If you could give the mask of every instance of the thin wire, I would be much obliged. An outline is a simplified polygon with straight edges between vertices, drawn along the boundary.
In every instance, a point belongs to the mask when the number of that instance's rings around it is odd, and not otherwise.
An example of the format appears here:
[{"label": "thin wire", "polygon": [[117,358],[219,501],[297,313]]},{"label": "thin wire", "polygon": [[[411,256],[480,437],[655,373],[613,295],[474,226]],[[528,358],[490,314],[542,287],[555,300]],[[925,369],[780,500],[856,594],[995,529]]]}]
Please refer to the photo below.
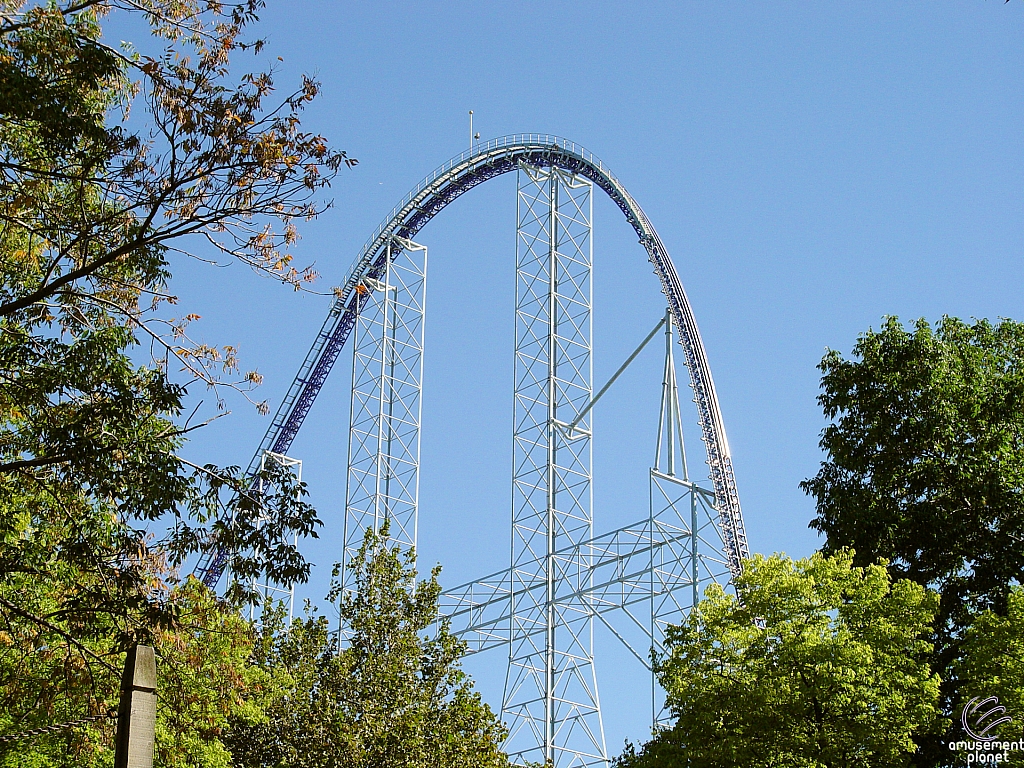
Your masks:
[{"label": "thin wire", "polygon": [[89,716],[59,724],[51,725],[12,734],[7,734],[0,736],[0,743],[6,743],[62,730],[69,729],[82,725],[104,719],[115,719],[119,716],[116,711],[112,709],[107,712],[102,714]]}]

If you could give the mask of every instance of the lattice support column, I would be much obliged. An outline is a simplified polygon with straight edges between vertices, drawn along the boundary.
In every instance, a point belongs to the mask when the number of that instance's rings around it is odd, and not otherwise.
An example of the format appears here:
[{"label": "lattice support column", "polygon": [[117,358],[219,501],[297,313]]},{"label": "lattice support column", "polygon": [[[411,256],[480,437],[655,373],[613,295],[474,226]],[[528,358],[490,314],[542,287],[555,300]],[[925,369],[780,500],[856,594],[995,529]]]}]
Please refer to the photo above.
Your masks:
[{"label": "lattice support column", "polygon": [[510,660],[503,701],[503,716],[511,732],[505,747],[517,761],[547,762],[559,768],[608,764],[592,651],[593,613],[589,598],[591,551],[581,545],[592,538],[592,477],[590,419],[582,420],[570,434],[566,427],[592,398],[592,186],[589,181],[556,168],[537,168],[523,164],[518,173],[516,303],[513,438],[513,491]]},{"label": "lattice support column", "polygon": [[[652,549],[649,574],[650,604],[649,641],[655,652],[662,653],[666,627],[681,623],[699,600],[702,590],[713,581],[725,584],[731,575],[723,537],[718,523],[719,513],[714,506],[715,496],[712,490],[702,488],[689,479],[683,434],[673,349],[673,322],[671,314],[667,314],[665,328],[665,360],[657,443],[654,463],[650,471],[650,512],[649,523],[651,540],[664,543]],[[668,714],[664,709],[664,695],[657,683],[652,669],[652,717],[655,725],[665,722]]]},{"label": "lattice support column", "polygon": [[[416,547],[417,530],[427,247],[396,237],[387,246],[385,263],[378,279],[365,278],[357,288],[361,304],[354,331],[350,420],[345,511],[343,565],[348,564],[357,553],[367,529],[379,530],[385,520],[389,521],[390,539],[403,547]],[[344,589],[348,575],[343,567],[342,584]]]},{"label": "lattice support column", "polygon": [[[260,602],[251,606],[250,613],[251,620],[258,622],[264,605],[268,605],[272,603],[283,603],[287,611],[289,623],[293,617],[294,603],[294,585],[283,587],[268,580],[262,583],[255,581],[251,585],[260,598]],[[260,474],[264,472],[270,463],[277,464],[294,474],[297,483],[301,484],[302,470],[302,461],[291,457],[265,450],[260,459]],[[258,489],[260,497],[264,499],[270,495],[269,490],[261,481]],[[260,517],[255,525],[260,529],[266,522],[266,517]],[[292,540],[293,545],[297,545],[297,535],[293,535]]]}]

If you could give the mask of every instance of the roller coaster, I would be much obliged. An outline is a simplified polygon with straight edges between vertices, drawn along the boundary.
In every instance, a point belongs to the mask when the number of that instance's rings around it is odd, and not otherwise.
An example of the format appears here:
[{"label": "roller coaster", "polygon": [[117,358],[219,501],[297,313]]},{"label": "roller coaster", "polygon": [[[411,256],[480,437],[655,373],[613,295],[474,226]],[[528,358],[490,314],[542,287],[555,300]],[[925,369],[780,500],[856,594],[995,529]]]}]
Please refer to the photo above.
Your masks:
[{"label": "roller coaster", "polygon": [[[509,654],[501,714],[510,731],[505,747],[516,762],[537,761],[561,768],[608,765],[593,651],[593,626],[606,626],[649,671],[652,651],[660,652],[665,627],[682,619],[708,581],[725,582],[738,574],[748,549],[732,461],[717,395],[698,327],[675,265],[649,219],[615,176],[590,152],[563,138],[529,133],[479,143],[436,170],[415,187],[368,240],[349,271],[324,322],[251,462],[251,474],[269,460],[298,465],[287,453],[346,343],[353,354],[342,562],[352,559],[366,529],[389,521],[391,538],[407,547],[417,545],[427,249],[415,237],[446,206],[477,185],[507,173],[517,173],[516,285],[511,538],[511,560],[507,569],[445,592],[441,611],[473,654],[501,647]],[[660,330],[664,337],[665,360],[655,460],[650,470],[650,513],[637,523],[594,535],[591,419],[593,406]],[[594,395],[592,319],[593,187],[603,190],[628,220],[646,252],[666,300],[663,317],[607,383]],[[676,347],[687,369],[709,473],[704,485],[689,478],[675,366]],[[202,558],[196,573],[212,588],[220,581],[230,554],[213,547]],[[654,692],[651,717],[663,717]]]}]

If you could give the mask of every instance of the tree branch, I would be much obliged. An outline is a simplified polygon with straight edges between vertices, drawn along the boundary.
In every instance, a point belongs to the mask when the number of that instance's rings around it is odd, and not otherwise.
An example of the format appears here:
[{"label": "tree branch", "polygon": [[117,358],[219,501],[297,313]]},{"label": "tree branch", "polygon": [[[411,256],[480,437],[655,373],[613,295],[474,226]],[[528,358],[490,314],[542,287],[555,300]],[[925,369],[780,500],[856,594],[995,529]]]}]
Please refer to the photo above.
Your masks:
[{"label": "tree branch", "polygon": [[23,609],[0,596],[0,605],[16,615],[56,633],[62,637],[69,643],[80,650],[84,654],[90,657],[115,674],[119,671],[112,665],[65,631],[45,619]]}]

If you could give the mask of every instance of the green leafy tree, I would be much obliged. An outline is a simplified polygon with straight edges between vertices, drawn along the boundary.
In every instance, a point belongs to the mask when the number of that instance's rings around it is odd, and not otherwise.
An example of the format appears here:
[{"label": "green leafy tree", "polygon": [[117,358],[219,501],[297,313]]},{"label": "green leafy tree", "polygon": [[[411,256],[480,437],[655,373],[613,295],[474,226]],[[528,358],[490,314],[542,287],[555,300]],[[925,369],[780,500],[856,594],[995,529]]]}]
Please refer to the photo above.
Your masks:
[{"label": "green leafy tree", "polygon": [[252,768],[506,768],[511,764],[499,747],[507,733],[459,666],[466,646],[449,633],[446,622],[438,622],[439,568],[433,569],[430,579],[417,583],[413,552],[389,546],[386,527],[378,535],[370,531],[351,567],[351,592],[342,592],[336,582],[330,594],[339,609],[346,640],[339,651],[323,617],[311,616],[293,623],[286,632],[270,621],[259,646],[255,664],[266,670],[274,685],[268,687],[264,723],[235,725],[227,739],[236,767]]},{"label": "green leafy tree", "polygon": [[[263,671],[248,664],[254,645],[253,628],[236,609],[219,600],[197,581],[191,578],[167,593],[167,604],[176,616],[174,627],[157,630],[152,637],[158,660],[158,697],[155,765],[161,768],[195,765],[207,768],[229,768],[231,755],[220,738],[230,719],[257,722],[265,715],[257,706],[267,678]],[[98,715],[118,708],[118,669],[103,675],[103,665],[122,661],[117,655],[112,636],[79,641],[87,653],[95,654],[100,663],[89,666],[69,660],[66,646],[58,642],[50,646],[33,646],[40,636],[21,636],[0,631],[0,729],[5,733],[22,733],[28,724],[60,723],[81,718],[84,707]],[[96,722],[0,744],[0,766],[15,768],[111,768],[114,756],[114,721],[103,717]],[[27,583],[26,596],[39,609],[45,607],[45,598],[52,590]]]},{"label": "green leafy tree", "polygon": [[[0,62],[6,69],[0,104],[0,416],[0,477],[9,484],[8,495],[42,492],[58,501],[80,496],[94,506],[109,504],[125,524],[158,520],[172,533],[158,544],[181,562],[209,537],[208,522],[226,549],[239,554],[231,565],[242,584],[256,571],[270,567],[278,581],[305,576],[305,565],[285,531],[274,540],[232,541],[247,534],[246,521],[266,513],[245,490],[246,477],[187,465],[177,453],[184,435],[196,426],[180,412],[189,385],[249,387],[260,379],[254,371],[232,380],[238,369],[236,350],[191,343],[186,332],[193,315],[171,318],[163,312],[177,300],[167,291],[171,256],[213,252],[234,256],[259,271],[297,286],[315,276],[310,270],[296,270],[286,249],[296,240],[295,220],[320,213],[313,200],[347,158],[329,149],[323,137],[301,132],[300,115],[318,89],[307,79],[296,92],[275,99],[272,72],[249,73],[232,80],[227,62],[232,52],[261,49],[262,42],[243,39],[262,2],[208,3],[197,0],[92,1],[61,4],[3,3],[0,21]],[[113,50],[101,42],[100,19],[116,9],[142,13],[165,48],[154,57]],[[238,504],[227,514],[211,502],[226,483]],[[303,534],[312,530],[308,507],[287,510]],[[142,107],[144,120],[127,121],[128,107]],[[147,348],[152,352],[148,366],[136,364]],[[233,519],[232,526],[217,526],[218,517]],[[287,525],[260,528],[272,535]],[[261,563],[244,559],[254,549]]]},{"label": "green leafy tree", "polygon": [[1010,589],[1024,569],[1024,325],[1011,320],[965,322],[946,316],[934,328],[922,319],[908,330],[895,318],[887,319],[881,329],[859,337],[850,360],[831,350],[821,362],[823,392],[818,399],[831,422],[822,433],[821,446],[827,455],[817,475],[801,484],[816,500],[817,515],[810,525],[826,535],[826,553],[849,547],[856,551],[858,565],[888,559],[891,573],[936,588],[942,596],[934,627],[932,667],[943,679],[943,705],[955,730],[922,742],[920,758],[922,765],[942,765],[951,759],[943,742],[962,738],[956,730],[962,699],[957,676],[951,671],[960,653],[959,643],[977,615],[988,609],[1005,616]]},{"label": "green leafy tree", "polygon": [[730,768],[833,768],[911,765],[915,735],[938,726],[938,680],[923,659],[930,647],[922,638],[934,616],[937,600],[935,594],[908,580],[892,582],[884,566],[853,567],[850,553],[819,555],[796,562],[781,556],[749,559],[736,583],[737,598],[714,584],[682,624],[667,631],[665,656],[657,661],[657,671],[674,723],[637,751],[631,745],[617,761],[618,768],[657,768],[675,766]]},{"label": "green leafy tree", "polygon": [[[262,1],[210,2],[203,0],[74,0],[46,3],[0,0],[0,703],[0,733],[12,733],[104,711],[117,684],[124,650],[135,642],[163,643],[170,636],[201,636],[205,629],[184,616],[207,617],[216,627],[229,620],[215,611],[190,612],[199,596],[183,597],[174,570],[214,539],[231,555],[232,599],[245,599],[249,578],[259,572],[282,584],[303,580],[310,568],[292,542],[292,534],[314,535],[318,520],[293,477],[275,465],[255,479],[235,469],[192,465],[179,454],[188,433],[203,423],[181,411],[187,390],[210,386],[219,403],[225,386],[246,392],[260,381],[258,373],[241,373],[235,348],[196,344],[187,335],[193,315],[177,312],[169,284],[174,258],[230,257],[297,288],[316,277],[312,270],[295,267],[289,250],[297,239],[296,222],[320,214],[319,193],[350,159],[301,127],[301,115],[319,87],[307,78],[292,93],[276,94],[272,68],[232,76],[229,58],[259,53],[263,43],[247,37]],[[185,731],[186,722],[169,719],[161,750],[165,764],[198,759],[199,739],[216,752],[217,726]],[[34,742],[39,766],[91,759],[89,728]],[[118,50],[103,42],[101,23],[113,11],[137,14],[149,24],[151,38]],[[255,482],[270,492],[252,493]]]},{"label": "green leafy tree", "polygon": [[823,392],[818,399],[831,423],[822,433],[821,445],[827,455],[817,475],[802,484],[817,501],[817,514],[811,526],[826,535],[826,549],[854,548],[860,564],[887,558],[894,574],[940,588],[942,617],[955,629],[970,625],[973,613],[990,607],[1004,613],[1011,584],[1024,569],[1024,325],[1007,319],[994,325],[983,319],[971,325],[947,316],[933,328],[922,319],[910,330],[891,317],[878,332],[870,331],[857,340],[851,361],[831,350],[820,364]]},{"label": "green leafy tree", "polygon": [[[953,671],[960,684],[963,703],[995,696],[1012,719],[992,732],[1001,741],[1016,741],[1024,738],[1024,590],[1017,584],[1010,593],[1005,616],[989,610],[978,616],[966,633],[962,646],[962,654],[953,667]],[[1024,764],[1024,754],[1013,752],[1007,764]]]}]

